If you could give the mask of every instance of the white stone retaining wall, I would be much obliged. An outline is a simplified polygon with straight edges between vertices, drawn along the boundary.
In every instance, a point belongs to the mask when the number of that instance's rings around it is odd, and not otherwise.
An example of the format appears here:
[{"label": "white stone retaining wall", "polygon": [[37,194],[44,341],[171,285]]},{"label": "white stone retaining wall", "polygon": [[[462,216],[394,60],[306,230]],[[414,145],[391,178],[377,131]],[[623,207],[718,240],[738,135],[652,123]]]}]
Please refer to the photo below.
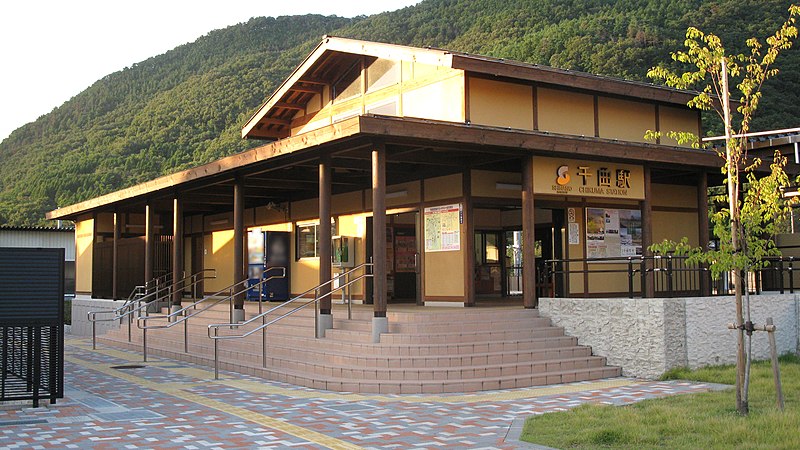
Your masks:
[{"label": "white stone retaining wall", "polygon": [[[110,311],[120,306],[125,302],[102,299],[93,299],[87,296],[78,295],[72,301],[72,323],[70,333],[74,336],[92,336],[92,326],[88,319],[88,312],[93,311]],[[119,325],[119,321],[104,321],[96,323],[97,336],[104,334],[110,330],[118,329]],[[111,318],[113,314],[98,315],[98,318],[104,317]]]},{"label": "white stone retaining wall", "polygon": [[[607,357],[609,364],[623,367],[623,375],[647,378],[656,378],[671,368],[683,366],[694,368],[710,365],[735,363],[736,345],[735,332],[727,329],[727,324],[734,321],[735,312],[733,296],[664,299],[588,298],[541,298],[539,306],[542,315],[551,319],[554,325],[564,327],[567,334],[578,337],[580,344],[591,345],[595,354]],[[776,336],[779,353],[798,352],[800,335],[800,304],[795,294],[771,295],[751,295],[751,309],[753,322],[762,325],[767,317],[772,317],[777,328]],[[753,354],[755,359],[769,358],[768,338],[766,333],[756,332],[753,339]]]}]

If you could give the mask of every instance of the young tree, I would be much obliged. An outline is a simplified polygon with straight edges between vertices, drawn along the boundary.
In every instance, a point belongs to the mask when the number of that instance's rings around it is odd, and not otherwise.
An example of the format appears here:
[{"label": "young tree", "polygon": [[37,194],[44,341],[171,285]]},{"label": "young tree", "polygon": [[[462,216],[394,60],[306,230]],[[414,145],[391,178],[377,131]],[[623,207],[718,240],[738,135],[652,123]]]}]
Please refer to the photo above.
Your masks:
[{"label": "young tree", "polygon": [[[759,158],[748,158],[746,134],[750,131],[751,122],[762,96],[761,89],[765,81],[777,75],[778,71],[774,64],[779,54],[791,47],[798,34],[794,19],[800,12],[800,7],[793,5],[788,8],[789,17],[774,34],[766,38],[766,46],[757,37],[746,40],[747,54],[728,54],[720,38],[713,34],[706,34],[693,27],[687,30],[685,44],[686,50],[672,53],[672,59],[692,68],[680,74],[663,66],[651,68],[647,77],[662,81],[669,86],[681,89],[696,89],[700,92],[687,104],[691,107],[715,111],[723,122],[725,133],[725,149],[717,151],[724,160],[721,170],[727,178],[727,208],[723,208],[713,214],[714,232],[721,242],[720,248],[713,250],[696,248],[688,250],[685,239],[682,243],[667,242],[654,246],[654,250],[673,250],[690,253],[690,260],[707,263],[714,277],[724,272],[732,272],[735,286],[737,341],[737,369],[736,408],[742,414],[748,414],[749,371],[752,324],[750,318],[749,295],[745,287],[747,271],[764,266],[764,257],[781,254],[770,239],[784,221],[790,207],[781,194],[781,188],[789,184],[789,180],[783,170],[787,160],[776,153],[768,175],[760,178],[756,171],[761,165]],[[700,147],[700,138],[689,133],[669,132],[669,136],[680,142],[693,142]],[[735,112],[731,110],[729,79],[735,79],[740,98]],[[747,181],[743,199],[741,195],[743,173]]]}]

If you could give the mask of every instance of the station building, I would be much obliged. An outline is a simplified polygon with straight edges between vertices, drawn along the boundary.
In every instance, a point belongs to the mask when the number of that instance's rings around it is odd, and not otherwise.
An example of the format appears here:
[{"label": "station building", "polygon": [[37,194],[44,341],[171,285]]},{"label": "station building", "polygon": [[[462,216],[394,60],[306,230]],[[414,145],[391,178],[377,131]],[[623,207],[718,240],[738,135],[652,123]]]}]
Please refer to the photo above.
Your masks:
[{"label": "station building", "polygon": [[[269,233],[281,240],[288,257],[286,298],[301,294],[349,267],[372,261],[373,283],[356,283],[347,293],[353,300],[373,304],[374,318],[383,319],[393,303],[466,306],[518,303],[519,307],[535,308],[538,296],[607,297],[628,293],[628,277],[620,273],[590,273],[589,266],[606,263],[601,258],[645,255],[650,243],[687,236],[692,245],[708,244],[707,191],[709,176],[718,176],[721,162],[715,152],[690,148],[664,137],[654,142],[645,140],[646,131],[684,131],[702,135],[700,113],[685,106],[694,93],[642,83],[470,54],[326,36],[244,125],[241,137],[265,142],[253,149],[50,212],[47,218],[75,220],[77,295],[114,299],[127,297],[133,287],[167,273],[196,273],[203,269],[216,269],[216,278],[204,281],[203,291],[210,294],[247,277],[267,258]],[[537,274],[537,261],[570,260],[557,279]],[[321,314],[331,314],[330,298],[320,301]],[[334,239],[335,247],[319,244]],[[708,288],[697,284],[696,294]]]}]

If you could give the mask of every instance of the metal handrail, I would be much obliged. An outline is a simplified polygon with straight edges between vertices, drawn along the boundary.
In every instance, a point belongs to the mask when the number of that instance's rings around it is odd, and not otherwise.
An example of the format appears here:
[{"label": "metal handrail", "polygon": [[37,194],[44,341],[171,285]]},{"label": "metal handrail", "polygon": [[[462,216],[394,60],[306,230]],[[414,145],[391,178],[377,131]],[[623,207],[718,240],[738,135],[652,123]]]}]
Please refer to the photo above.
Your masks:
[{"label": "metal handrail", "polygon": [[[347,271],[334,276],[329,280],[303,292],[289,300],[266,311],[262,312],[248,320],[239,323],[213,324],[208,324],[208,337],[214,341],[215,379],[219,378],[219,365],[218,348],[219,340],[223,340],[244,338],[262,330],[262,367],[266,367],[266,328],[271,325],[313,304],[315,305],[315,338],[319,338],[318,331],[318,315],[316,307],[321,299],[330,296],[335,292],[343,289],[365,278],[371,278],[373,275],[370,269],[374,267],[372,263],[363,263]],[[225,327],[236,329],[243,327],[258,320],[262,321],[261,325],[245,333],[234,335],[218,335],[219,329]],[[301,299],[306,299],[308,301],[269,321],[265,318],[271,313]],[[346,282],[341,284],[320,296],[318,292],[321,287],[331,284],[341,278],[345,278]],[[363,268],[365,273],[354,279],[347,280],[350,274]],[[352,319],[352,300],[348,298],[348,319]],[[303,297],[314,290],[315,294],[313,300]],[[214,335],[210,333],[214,328]]]},{"label": "metal handrail", "polygon": [[[140,316],[137,320],[137,327],[143,330],[143,355],[146,362],[147,349],[146,342],[146,331],[149,329],[165,329],[170,328],[180,323],[184,323],[184,352],[188,354],[188,319],[198,315],[219,304],[224,302],[233,297],[254,288],[258,288],[260,295],[264,293],[260,288],[266,283],[274,279],[286,277],[286,267],[273,267],[267,269],[262,275],[272,270],[281,270],[280,275],[273,275],[263,279],[259,282],[253,285],[248,284],[246,290],[233,294],[228,297],[217,297],[214,295],[207,296],[186,306],[181,308],[166,315],[149,316]],[[156,319],[167,319],[168,324],[152,325],[147,325],[146,321]],[[215,300],[214,302],[207,305],[198,310],[196,306],[211,300]],[[188,309],[193,309],[192,314],[185,314]],[[173,322],[172,318],[176,318]]]},{"label": "metal handrail", "polygon": [[[87,318],[92,324],[92,335],[93,349],[96,349],[96,322],[103,322],[120,320],[120,324],[124,318],[128,317],[128,338],[130,343],[131,337],[131,327],[132,317],[134,313],[139,312],[143,309],[148,307],[152,304],[162,300],[161,294],[166,290],[169,294],[178,285],[183,283],[188,279],[195,279],[190,285],[183,285],[182,289],[193,286],[206,279],[216,278],[216,273],[215,269],[204,269],[196,273],[175,282],[170,285],[161,287],[134,300],[126,303],[119,307],[112,310],[91,311],[87,313]],[[114,314],[114,317],[106,318],[97,318],[97,314]],[[206,276],[205,272],[213,272],[213,276]],[[153,297],[153,298],[147,301],[144,300]]]}]

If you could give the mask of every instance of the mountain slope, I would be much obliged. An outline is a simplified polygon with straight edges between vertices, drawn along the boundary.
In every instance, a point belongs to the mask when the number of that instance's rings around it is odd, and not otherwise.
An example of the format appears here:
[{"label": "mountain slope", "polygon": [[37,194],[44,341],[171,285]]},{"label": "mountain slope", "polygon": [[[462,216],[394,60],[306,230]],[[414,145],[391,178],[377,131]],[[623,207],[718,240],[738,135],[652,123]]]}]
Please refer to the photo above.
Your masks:
[{"label": "mountain slope", "polygon": [[[669,59],[669,52],[681,46],[686,27],[690,25],[721,35],[730,45],[743,43],[746,36],[763,36],[777,26],[785,15],[788,2],[775,0],[673,0],[427,0],[415,6],[373,16],[350,19],[312,15],[257,19],[212,32],[196,41],[107,76],[50,113],[18,129],[0,144],[0,222],[20,225],[42,223],[46,211],[250,148],[258,143],[239,139],[239,129],[246,119],[325,34],[421,46],[427,45],[556,66],[599,74],[644,80],[648,67]],[[797,125],[800,115],[790,108],[800,99],[795,89],[800,76],[800,55],[794,48],[780,66],[782,73],[765,94],[757,129]]]}]

